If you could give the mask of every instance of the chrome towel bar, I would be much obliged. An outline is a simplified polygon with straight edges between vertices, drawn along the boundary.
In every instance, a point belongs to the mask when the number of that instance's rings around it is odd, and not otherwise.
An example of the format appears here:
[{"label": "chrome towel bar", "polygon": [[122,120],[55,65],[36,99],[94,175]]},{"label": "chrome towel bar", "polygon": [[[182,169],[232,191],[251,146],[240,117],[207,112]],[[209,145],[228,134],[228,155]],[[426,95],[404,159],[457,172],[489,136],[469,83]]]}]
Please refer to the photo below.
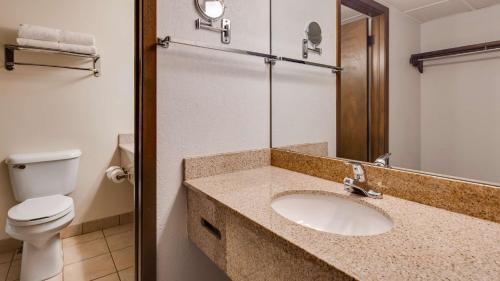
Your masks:
[{"label": "chrome towel bar", "polygon": [[342,72],[343,68],[336,66],[329,65],[307,61],[278,56],[264,53],[233,48],[227,47],[217,46],[213,46],[203,43],[196,42],[185,40],[178,39],[174,39],[169,36],[165,36],[167,37],[157,39],[157,45],[163,48],[168,48],[170,44],[175,44],[194,47],[198,48],[214,50],[228,53],[232,53],[251,56],[259,57],[265,59],[266,63],[274,64],[276,61],[280,61],[294,63],[307,65],[317,67],[330,69],[334,73]]}]

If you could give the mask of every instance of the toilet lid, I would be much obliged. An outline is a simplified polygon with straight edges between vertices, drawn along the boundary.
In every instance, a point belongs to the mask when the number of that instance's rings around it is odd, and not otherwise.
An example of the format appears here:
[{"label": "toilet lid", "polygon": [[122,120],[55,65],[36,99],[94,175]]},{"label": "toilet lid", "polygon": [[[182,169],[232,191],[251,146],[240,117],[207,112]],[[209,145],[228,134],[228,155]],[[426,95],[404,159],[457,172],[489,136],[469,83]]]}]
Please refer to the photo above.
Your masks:
[{"label": "toilet lid", "polygon": [[63,216],[71,211],[73,207],[73,200],[71,197],[60,195],[53,195],[49,196],[41,197],[29,199],[11,208],[8,212],[8,219],[18,222],[31,222],[30,224],[37,221],[41,222],[45,222],[56,219]]}]

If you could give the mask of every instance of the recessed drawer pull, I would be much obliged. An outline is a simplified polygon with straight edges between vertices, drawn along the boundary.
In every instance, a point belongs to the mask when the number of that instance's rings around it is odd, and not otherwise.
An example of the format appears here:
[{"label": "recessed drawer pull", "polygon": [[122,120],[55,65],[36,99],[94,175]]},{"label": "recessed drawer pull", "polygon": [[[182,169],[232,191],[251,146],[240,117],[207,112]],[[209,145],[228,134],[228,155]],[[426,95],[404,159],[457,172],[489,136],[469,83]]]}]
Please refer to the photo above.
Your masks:
[{"label": "recessed drawer pull", "polygon": [[221,233],[219,229],[218,229],[213,225],[209,222],[203,218],[201,218],[201,225],[206,229],[219,240],[221,240]]}]

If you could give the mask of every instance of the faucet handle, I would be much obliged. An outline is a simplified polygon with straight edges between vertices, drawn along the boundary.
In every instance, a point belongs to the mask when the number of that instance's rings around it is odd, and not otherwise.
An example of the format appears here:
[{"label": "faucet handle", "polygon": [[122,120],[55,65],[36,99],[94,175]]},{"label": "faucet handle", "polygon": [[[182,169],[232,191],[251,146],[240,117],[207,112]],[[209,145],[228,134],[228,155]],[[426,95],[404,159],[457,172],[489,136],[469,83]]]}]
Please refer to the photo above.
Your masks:
[{"label": "faucet handle", "polygon": [[346,163],[349,165],[351,165],[353,170],[354,175],[354,179],[359,182],[364,182],[366,181],[365,176],[365,174],[361,163],[356,161],[347,161]]},{"label": "faucet handle", "polygon": [[352,178],[346,177],[345,177],[343,181],[344,186],[344,190],[350,192],[354,191],[353,190],[352,186],[356,183],[355,182]]},{"label": "faucet handle", "polygon": [[390,156],[393,154],[389,152],[378,157],[374,162],[375,165],[378,166],[385,167],[389,167],[389,164]]},{"label": "faucet handle", "polygon": [[392,154],[393,153],[387,152],[389,153],[386,153],[378,157],[377,159],[389,159]]}]

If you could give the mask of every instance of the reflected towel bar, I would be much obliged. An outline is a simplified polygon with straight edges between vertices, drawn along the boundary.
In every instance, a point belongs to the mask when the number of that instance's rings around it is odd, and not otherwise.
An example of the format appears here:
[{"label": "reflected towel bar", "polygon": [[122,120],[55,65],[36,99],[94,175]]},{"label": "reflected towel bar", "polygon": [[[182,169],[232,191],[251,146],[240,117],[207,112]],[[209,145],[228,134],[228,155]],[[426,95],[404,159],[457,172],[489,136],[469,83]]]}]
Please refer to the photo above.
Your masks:
[{"label": "reflected towel bar", "polygon": [[492,41],[483,43],[463,46],[433,51],[416,54],[412,54],[410,58],[410,64],[417,68],[420,73],[423,73],[424,63],[426,61],[436,60],[440,59],[456,57],[477,54],[487,53],[500,51],[500,41]]},{"label": "reflected towel bar", "polygon": [[169,36],[164,37],[166,38],[157,38],[157,45],[164,48],[168,48],[171,43],[181,45],[213,50],[220,51],[228,53],[233,53],[264,58],[267,63],[273,64],[277,61],[281,61],[294,63],[330,69],[333,73],[337,73],[343,70],[341,67],[323,64],[307,61],[278,56],[274,55],[251,51],[233,48],[225,47],[212,46],[202,43],[194,42],[185,40],[173,39]]}]

